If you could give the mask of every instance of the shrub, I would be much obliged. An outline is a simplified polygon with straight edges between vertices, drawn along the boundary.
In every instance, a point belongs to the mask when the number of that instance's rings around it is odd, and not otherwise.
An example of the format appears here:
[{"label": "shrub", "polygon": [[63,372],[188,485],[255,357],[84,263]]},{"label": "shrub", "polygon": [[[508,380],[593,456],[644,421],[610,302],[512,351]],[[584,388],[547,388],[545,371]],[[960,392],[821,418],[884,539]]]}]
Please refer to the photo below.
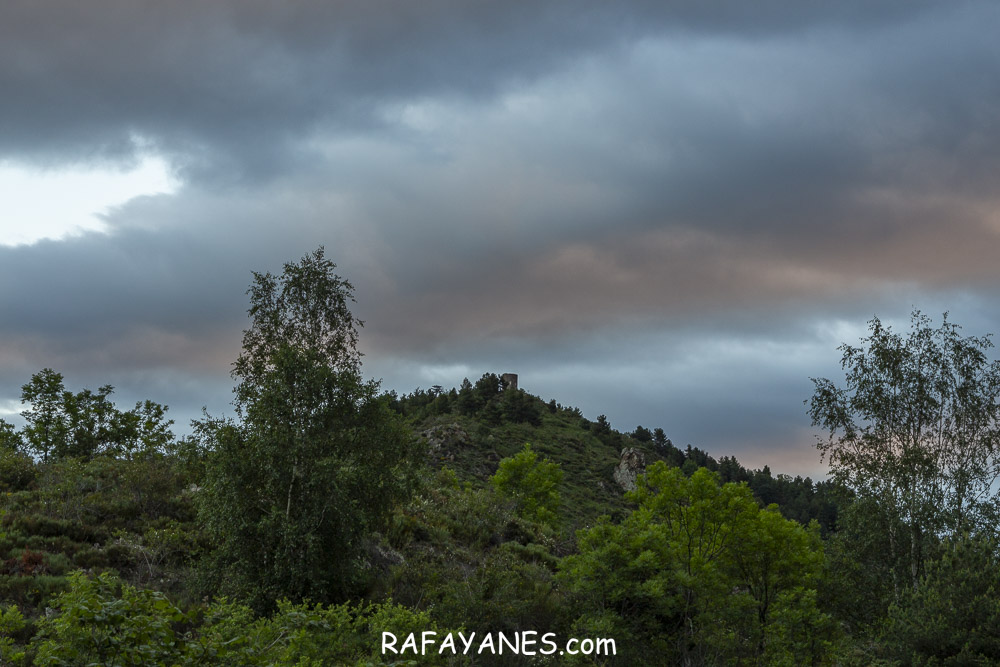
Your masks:
[{"label": "shrub", "polygon": [[525,444],[521,452],[513,457],[504,459],[500,462],[498,472],[490,479],[493,485],[501,495],[512,498],[516,502],[519,515],[531,520],[552,525],[557,524],[560,504],[558,488],[562,481],[563,474],[558,464],[547,460],[540,460],[529,444]]},{"label": "shrub", "polygon": [[[326,606],[278,601],[277,611],[271,617],[255,619],[249,607],[224,600],[186,614],[158,592],[131,587],[108,573],[92,578],[78,572],[70,576],[69,588],[53,602],[57,613],[39,620],[37,633],[31,641],[36,665],[103,664],[126,665],[174,664],[204,664],[242,666],[290,664],[306,665],[381,664],[381,632],[386,631],[401,637],[411,633],[439,630],[427,613],[414,611],[392,603]],[[0,629],[17,630],[20,612],[0,613]],[[420,664],[446,664],[449,656],[430,655],[425,658],[415,656]],[[11,646],[0,643],[0,651]]]},{"label": "shrub", "polygon": [[0,492],[10,492],[23,490],[33,487],[37,477],[37,469],[31,457],[16,451],[5,449],[0,449]]},{"label": "shrub", "polygon": [[41,619],[38,624],[36,664],[43,665],[76,664],[115,664],[128,665],[173,664],[178,652],[178,638],[174,625],[185,619],[184,615],[160,593],[120,585],[112,575],[104,574],[92,579],[78,572],[70,576],[70,588],[53,602],[59,614]]}]

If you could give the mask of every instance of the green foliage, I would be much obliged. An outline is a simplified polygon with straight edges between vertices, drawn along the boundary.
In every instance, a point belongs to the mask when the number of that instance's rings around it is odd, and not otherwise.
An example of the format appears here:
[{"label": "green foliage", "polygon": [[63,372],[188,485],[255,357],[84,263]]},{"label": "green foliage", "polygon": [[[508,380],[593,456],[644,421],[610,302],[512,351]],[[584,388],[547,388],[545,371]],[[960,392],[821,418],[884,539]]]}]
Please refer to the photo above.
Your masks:
[{"label": "green foliage", "polygon": [[[839,530],[828,537],[825,550],[829,575],[821,588],[824,605],[847,627],[856,639],[868,637],[877,630],[895,596],[893,581],[905,580],[906,563],[905,554],[897,554],[895,558],[890,557],[888,516],[875,505],[872,499],[851,502],[840,514],[838,524]],[[900,523],[894,528],[896,534],[905,536],[907,532]]]},{"label": "green foliage", "polygon": [[117,438],[117,423],[119,414],[108,397],[114,392],[110,385],[104,385],[95,392],[85,389],[78,393],[64,392],[60,405],[68,426],[68,437],[63,447],[54,449],[54,455],[58,457],[76,456],[85,457],[112,449]]},{"label": "green foliage", "polygon": [[112,576],[105,574],[94,579],[78,573],[71,576],[71,588],[54,600],[55,608],[61,613],[39,621],[35,644],[37,651],[34,662],[38,665],[88,664],[146,665],[171,663],[177,654],[178,637],[173,625],[184,619],[184,615],[161,594],[120,584]]},{"label": "green foliage", "polygon": [[15,436],[8,424],[0,422],[0,442],[11,442],[47,462],[51,458],[90,457],[97,454],[131,457],[139,453],[149,454],[166,451],[174,439],[169,428],[173,421],[165,419],[166,407],[149,400],[137,403],[134,410],[120,412],[109,399],[114,387],[104,385],[94,392],[87,388],[77,393],[64,390],[63,375],[47,368],[32,376],[31,380],[22,387],[22,403],[31,406],[21,413],[27,422],[21,433]]},{"label": "green foliage", "polygon": [[483,488],[457,484],[454,474],[446,469],[424,485],[407,506],[398,512],[390,535],[392,544],[406,559],[393,570],[392,597],[402,603],[426,609],[441,623],[449,627],[464,626],[481,633],[487,631],[552,630],[563,617],[562,599],[554,586],[553,573],[557,559],[552,552],[556,545],[550,528],[515,516],[513,504],[503,498],[490,486]]},{"label": "green foliage", "polygon": [[[383,665],[385,659],[393,659],[391,653],[384,658],[381,654],[382,632],[390,632],[401,639],[410,633],[435,632],[441,635],[446,633],[425,612],[417,612],[392,603],[327,606],[305,603],[296,605],[283,600],[278,602],[276,612],[268,618],[254,619],[248,608],[223,601],[206,610],[203,624],[198,633],[188,642],[189,664],[216,664],[236,667],[262,665]],[[416,656],[415,664],[430,665],[447,664],[447,658],[432,654],[423,658]]]},{"label": "green foliage", "polygon": [[0,491],[8,492],[25,490],[32,486],[36,479],[38,473],[37,468],[32,458],[26,454],[11,448],[0,448]]},{"label": "green foliage", "polygon": [[477,418],[489,426],[498,426],[504,423],[527,423],[536,426],[541,424],[542,404],[540,400],[522,390],[504,387],[500,377],[493,373],[486,373],[474,385],[465,378],[459,388],[445,392],[439,384],[426,391],[419,389],[399,399],[393,396],[392,407],[405,416],[418,421],[439,415],[455,414]]},{"label": "green foliage", "polygon": [[356,347],[359,322],[349,311],[353,287],[334,273],[335,265],[324,257],[322,247],[296,264],[287,263],[281,276],[256,273],[249,290],[251,326],[244,333],[243,350],[234,367],[236,405],[241,422],[205,420],[199,428],[212,452],[207,461],[205,487],[201,495],[201,516],[208,533],[217,536],[216,571],[225,590],[248,598],[257,611],[267,610],[281,597],[327,601],[342,599],[358,586],[362,536],[383,526],[394,504],[407,496],[417,444],[385,399],[377,396],[377,383],[363,381]]},{"label": "green foliage", "polygon": [[810,623],[828,635],[833,625],[815,606],[815,588],[823,564],[822,549],[817,528],[807,531],[798,524],[782,518],[775,508],[760,509],[746,485],[719,484],[717,476],[702,467],[689,476],[660,462],[649,467],[637,490],[628,497],[639,506],[620,525],[602,521],[592,528],[578,532],[578,554],[565,557],[560,567],[562,580],[578,597],[583,612],[578,621],[579,628],[612,630],[633,653],[633,660],[662,660],[711,664],[735,661],[741,656],[795,660],[808,653],[809,661],[821,659],[831,644],[821,642],[822,634],[803,641],[787,623]]},{"label": "green foliage", "polygon": [[609,435],[611,431],[610,423],[605,415],[601,414],[593,425],[594,434],[600,437],[601,436]]},{"label": "green foliage", "polygon": [[48,604],[50,600],[62,592],[67,588],[67,577],[36,573],[29,576],[18,574],[0,576],[0,600],[15,603],[23,611],[27,613],[42,609]]},{"label": "green foliage", "polygon": [[894,579],[895,596],[900,596],[906,585],[919,586],[928,535],[957,534],[973,528],[996,528],[999,497],[995,483],[1000,473],[1000,361],[989,362],[985,353],[992,345],[988,337],[961,337],[958,326],[943,318],[941,325],[933,329],[929,318],[916,311],[912,314],[911,331],[904,337],[874,318],[869,323],[869,336],[862,338],[861,346],[841,345],[846,387],[839,387],[828,379],[814,379],[815,392],[808,404],[813,423],[826,429],[829,436],[818,445],[828,459],[835,478],[862,499],[871,499],[886,516],[883,523],[889,528],[888,557],[893,561],[905,556],[907,564],[906,580]]},{"label": "green foliage", "polygon": [[[13,639],[24,630],[24,619],[15,607],[0,611],[0,655],[10,662],[20,662],[28,652],[34,654],[34,665],[224,665],[228,666],[382,664],[381,643],[382,631],[400,636],[427,631],[445,634],[428,615],[390,603],[330,606],[278,602],[276,612],[270,617],[256,619],[248,607],[222,600],[206,608],[183,612],[160,593],[127,585],[108,573],[93,578],[78,572],[70,577],[70,587],[53,601],[55,613],[38,620],[36,634],[28,640],[26,647],[17,647]],[[446,664],[447,658],[434,655],[416,661],[420,664]]]},{"label": "green foliage", "polygon": [[89,460],[67,459],[51,462],[39,470],[38,493],[17,497],[18,502],[24,502],[24,518],[34,515],[38,521],[58,521],[76,526],[59,531],[88,542],[102,541],[113,530],[137,528],[142,521],[162,518],[190,520],[192,512],[190,500],[181,494],[186,481],[170,460],[160,455],[131,461],[99,457]]},{"label": "green foliage", "polygon": [[11,424],[0,418],[0,451],[20,451],[24,445],[21,435],[12,424]]},{"label": "green foliage", "polygon": [[832,617],[819,609],[817,590],[799,586],[781,592],[775,597],[770,616],[771,621],[764,628],[763,664],[775,667],[798,667],[802,665],[824,664],[836,658],[838,632]]},{"label": "green foliage", "polygon": [[538,400],[521,389],[505,388],[501,396],[501,410],[505,421],[517,423],[527,423],[537,426],[541,424],[541,409]]},{"label": "green foliage", "polygon": [[[641,443],[648,443],[653,441],[653,433],[648,429],[640,425],[638,425],[632,434],[632,438]],[[662,429],[660,429],[660,430],[662,434]]]},{"label": "green foliage", "polygon": [[500,396],[503,389],[503,384],[498,375],[494,373],[485,373],[475,384],[472,390],[479,404],[484,405],[489,403],[494,399]]},{"label": "green foliage", "polygon": [[47,368],[32,376],[31,380],[22,387],[22,403],[29,403],[31,408],[21,413],[27,422],[22,432],[29,451],[47,461],[50,455],[59,455],[67,450],[69,426],[62,404],[64,387],[62,375]]},{"label": "green foliage", "polygon": [[902,664],[949,665],[996,664],[1000,661],[1000,555],[998,541],[981,536],[962,535],[949,541],[940,558],[928,564],[927,573],[917,588],[908,587],[899,601],[891,607],[878,645],[880,655]]},{"label": "green foliage", "polygon": [[[16,602],[25,616],[31,618],[42,612],[52,598],[69,586],[66,574],[75,568],[88,568],[96,573],[113,568],[131,583],[149,583],[186,599],[201,597],[193,584],[192,561],[207,545],[204,537],[193,524],[194,512],[187,488],[190,482],[173,460],[160,454],[129,460],[99,456],[88,459],[60,458],[34,465],[34,480],[28,488],[3,494],[0,506],[0,599]],[[155,537],[166,535],[184,535],[179,545],[169,548]]]},{"label": "green foliage", "polygon": [[18,649],[15,645],[15,638],[25,629],[26,623],[22,614],[16,606],[7,606],[0,609],[0,659],[5,664],[17,664],[22,662],[25,656],[24,651]]},{"label": "green foliage", "polygon": [[532,450],[531,445],[526,443],[522,451],[515,456],[501,460],[497,473],[490,480],[496,490],[502,495],[513,499],[517,505],[518,513],[525,518],[553,525],[559,522],[560,498],[558,490],[564,474],[558,464],[547,460],[539,460],[537,453]]},{"label": "green foliage", "polygon": [[672,448],[672,443],[667,437],[663,428],[658,427],[653,430],[653,443],[658,450],[665,450],[669,444]]},{"label": "green foliage", "polygon": [[464,378],[460,386],[455,404],[456,408],[460,414],[468,416],[474,415],[483,405],[468,378]]},{"label": "green foliage", "polygon": [[168,451],[173,445],[174,437],[169,427],[174,422],[165,418],[168,407],[150,400],[137,402],[134,409],[116,415],[113,451],[128,458]]},{"label": "green foliage", "polygon": [[461,624],[480,631],[515,633],[528,628],[542,632],[550,630],[563,611],[558,607],[562,600],[555,594],[551,570],[546,564],[517,553],[515,548],[507,547],[518,543],[510,541],[505,548],[490,550],[472,570],[464,572],[457,571],[446,580],[439,582],[432,593],[435,600],[433,612],[447,624]]}]

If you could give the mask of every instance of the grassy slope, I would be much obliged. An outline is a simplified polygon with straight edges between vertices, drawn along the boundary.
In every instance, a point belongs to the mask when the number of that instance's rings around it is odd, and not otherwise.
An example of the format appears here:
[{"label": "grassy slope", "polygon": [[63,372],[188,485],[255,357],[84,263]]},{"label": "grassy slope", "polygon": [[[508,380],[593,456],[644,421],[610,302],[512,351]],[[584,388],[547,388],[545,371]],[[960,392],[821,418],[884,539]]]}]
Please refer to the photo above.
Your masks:
[{"label": "grassy slope", "polygon": [[618,465],[622,448],[627,446],[642,450],[648,464],[660,458],[650,447],[616,433],[600,439],[591,432],[588,422],[570,410],[560,409],[553,413],[539,401],[542,406],[540,426],[524,423],[503,423],[497,426],[489,426],[474,418],[453,414],[439,415],[414,424],[418,433],[433,427],[456,424],[470,437],[464,442],[449,444],[431,454],[432,466],[453,468],[462,481],[483,485],[496,470],[500,459],[515,455],[527,442],[542,456],[559,464],[564,472],[561,493],[565,526],[571,529],[583,527],[602,515],[620,516],[626,508],[622,488],[612,479],[614,468]]}]

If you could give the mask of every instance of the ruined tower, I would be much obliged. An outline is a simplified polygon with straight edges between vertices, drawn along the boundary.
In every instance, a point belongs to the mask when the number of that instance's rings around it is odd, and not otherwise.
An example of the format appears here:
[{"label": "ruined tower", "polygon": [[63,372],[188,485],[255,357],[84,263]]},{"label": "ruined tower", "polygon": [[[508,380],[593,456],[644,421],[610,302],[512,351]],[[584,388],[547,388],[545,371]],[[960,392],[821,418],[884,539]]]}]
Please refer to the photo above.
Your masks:
[{"label": "ruined tower", "polygon": [[501,382],[504,390],[510,389],[517,390],[518,388],[518,375],[514,373],[505,373],[501,375]]}]

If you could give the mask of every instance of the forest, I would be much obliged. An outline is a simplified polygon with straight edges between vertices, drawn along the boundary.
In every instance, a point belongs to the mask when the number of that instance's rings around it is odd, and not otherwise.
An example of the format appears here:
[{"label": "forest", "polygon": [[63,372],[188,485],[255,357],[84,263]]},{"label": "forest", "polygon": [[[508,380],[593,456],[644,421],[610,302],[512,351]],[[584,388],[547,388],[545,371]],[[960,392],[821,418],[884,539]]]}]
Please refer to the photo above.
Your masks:
[{"label": "forest", "polygon": [[[241,353],[232,365],[234,418],[202,417],[178,438],[167,406],[148,399],[128,409],[114,404],[114,387],[68,388],[58,370],[42,368],[21,386],[23,425],[0,422],[0,658],[6,665],[1000,665],[1000,450],[1000,363],[991,360],[989,336],[967,336],[946,315],[939,321],[914,311],[908,332],[871,319],[866,337],[840,347],[843,378],[813,378],[814,394],[802,397],[830,475],[820,481],[742,466],[736,459],[671,442],[668,423],[621,432],[603,414],[591,420],[578,409],[529,394],[490,372],[452,388],[435,386],[399,396],[364,376],[358,344],[362,323],[352,314],[353,288],[320,248],[275,274],[253,273]],[[474,635],[471,650],[448,650],[444,638]],[[639,468],[620,476],[625,453]],[[613,639],[614,651],[598,652],[599,639]],[[590,650],[567,651],[569,637]],[[398,639],[392,650],[382,650],[388,635]]]}]

